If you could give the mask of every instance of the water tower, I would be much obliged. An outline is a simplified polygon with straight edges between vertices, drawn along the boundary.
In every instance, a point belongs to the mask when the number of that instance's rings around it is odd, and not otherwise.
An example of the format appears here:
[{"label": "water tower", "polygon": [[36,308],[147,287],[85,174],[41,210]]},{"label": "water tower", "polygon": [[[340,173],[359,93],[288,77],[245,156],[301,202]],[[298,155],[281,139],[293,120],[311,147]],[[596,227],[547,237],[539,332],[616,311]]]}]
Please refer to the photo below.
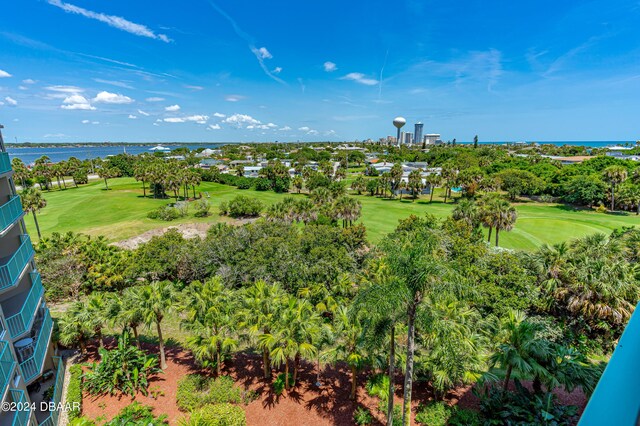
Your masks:
[{"label": "water tower", "polygon": [[406,123],[406,119],[402,117],[397,117],[393,120],[393,124],[397,129],[397,139],[398,147],[400,144],[400,138],[401,130],[400,130]]}]

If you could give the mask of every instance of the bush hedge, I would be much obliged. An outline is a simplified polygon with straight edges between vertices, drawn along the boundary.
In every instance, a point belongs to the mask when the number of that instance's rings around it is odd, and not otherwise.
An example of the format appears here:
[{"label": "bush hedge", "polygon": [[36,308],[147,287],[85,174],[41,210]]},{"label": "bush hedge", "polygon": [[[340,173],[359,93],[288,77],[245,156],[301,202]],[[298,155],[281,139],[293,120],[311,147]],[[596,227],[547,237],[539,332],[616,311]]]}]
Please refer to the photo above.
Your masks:
[{"label": "bush hedge", "polygon": [[70,421],[80,417],[82,404],[82,377],[83,371],[80,365],[76,364],[69,367],[70,377],[67,389],[66,401],[72,408],[68,413],[68,417]]},{"label": "bush hedge", "polygon": [[235,198],[228,202],[224,202],[220,203],[220,214],[230,216],[235,218],[242,217],[255,217],[259,216],[265,206],[260,200],[251,198],[243,195],[237,195]]},{"label": "bush hedge", "polygon": [[241,407],[227,403],[222,403],[218,404],[214,404],[206,405],[191,414],[189,420],[180,422],[184,426],[246,426],[246,416],[244,411]]},{"label": "bush hedge", "polygon": [[243,390],[235,386],[232,378],[228,376],[222,376],[215,379],[211,379],[196,374],[192,374],[184,377],[179,381],[176,398],[177,405],[181,411],[193,411],[206,405],[224,403],[234,403],[238,404],[244,401]]}]

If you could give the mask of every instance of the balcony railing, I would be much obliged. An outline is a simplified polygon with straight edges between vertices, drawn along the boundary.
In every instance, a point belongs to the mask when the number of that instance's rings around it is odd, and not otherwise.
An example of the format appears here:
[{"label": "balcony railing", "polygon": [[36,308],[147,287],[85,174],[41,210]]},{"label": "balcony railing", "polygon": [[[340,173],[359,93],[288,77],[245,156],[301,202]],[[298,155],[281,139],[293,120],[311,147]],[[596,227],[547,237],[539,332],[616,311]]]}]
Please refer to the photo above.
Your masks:
[{"label": "balcony railing", "polygon": [[8,342],[4,341],[0,341],[0,395],[4,394],[4,390],[9,382],[14,371],[16,362],[13,358]]},{"label": "balcony railing", "polygon": [[[65,371],[64,370],[64,364],[61,358],[55,356],[54,359],[57,359],[58,365],[56,371],[56,378],[52,403],[57,407],[61,401]],[[60,410],[55,409],[50,412],[50,414],[44,421],[40,423],[40,426],[57,426]]]},{"label": "balcony railing", "polygon": [[14,339],[27,331],[29,327],[44,292],[39,273],[35,272],[31,272],[31,276],[32,286],[20,312],[10,317],[6,318],[7,325],[11,336]]},{"label": "balcony railing", "polygon": [[21,243],[18,249],[4,264],[0,265],[0,290],[13,286],[19,278],[21,273],[30,259],[34,255],[34,251],[29,235],[20,235]]},{"label": "balcony railing", "polygon": [[10,196],[8,202],[0,206],[0,230],[4,230],[6,228],[16,220],[22,215],[22,208],[21,201],[19,196]]},{"label": "balcony railing", "polygon": [[9,158],[9,154],[5,152],[0,152],[0,174],[6,173],[10,171],[11,171],[11,162]]},{"label": "balcony railing", "polygon": [[52,320],[48,309],[45,309],[44,318],[36,339],[35,346],[33,353],[29,358],[21,362],[20,366],[25,383],[29,383],[40,374],[50,339],[52,330]]},{"label": "balcony railing", "polygon": [[23,391],[19,390],[12,389],[10,390],[13,402],[16,403],[16,408],[13,421],[11,426],[28,426],[31,414],[30,405]]}]

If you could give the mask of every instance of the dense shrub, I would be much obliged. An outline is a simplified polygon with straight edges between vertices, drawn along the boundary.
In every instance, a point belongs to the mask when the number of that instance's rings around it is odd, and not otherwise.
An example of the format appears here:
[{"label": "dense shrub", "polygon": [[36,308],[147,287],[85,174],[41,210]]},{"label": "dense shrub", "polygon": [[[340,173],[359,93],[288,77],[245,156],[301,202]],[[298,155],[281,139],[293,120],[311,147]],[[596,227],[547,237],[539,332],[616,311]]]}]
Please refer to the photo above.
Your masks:
[{"label": "dense shrub", "polygon": [[354,412],[354,421],[357,425],[361,426],[365,426],[370,425],[373,421],[373,417],[368,409],[362,407],[358,407]]},{"label": "dense shrub", "polygon": [[160,207],[151,211],[146,216],[151,219],[157,219],[167,221],[171,221],[179,218],[183,216],[182,212],[180,209],[167,205]]},{"label": "dense shrub", "polygon": [[119,414],[103,426],[163,426],[167,424],[167,416],[164,414],[156,418],[153,414],[153,407],[145,406],[135,401],[125,408],[121,410]]},{"label": "dense shrub", "polygon": [[244,177],[238,177],[235,184],[238,189],[249,189],[251,188],[253,183],[253,179]]},{"label": "dense shrub", "polygon": [[388,399],[389,383],[389,379],[387,375],[382,374],[378,374],[369,378],[365,386],[366,391],[370,396],[377,397],[381,399],[386,401]]},{"label": "dense shrub", "polygon": [[272,183],[269,179],[260,177],[262,178],[257,178],[255,181],[255,189],[259,191],[264,191],[271,190],[272,188]]},{"label": "dense shrub", "polygon": [[456,408],[449,419],[448,426],[480,426],[484,423],[482,417],[479,412],[470,409],[466,409]]},{"label": "dense shrub", "polygon": [[256,217],[260,215],[264,207],[263,203],[260,200],[251,198],[243,195],[237,195],[235,198],[228,202],[224,202],[220,204],[220,213],[223,215],[228,215],[235,218],[242,217]]},{"label": "dense shrub", "polygon": [[190,416],[188,420],[183,419],[179,422],[181,426],[246,426],[246,416],[244,410],[240,407],[232,404],[224,403],[216,404],[207,405],[193,412]]},{"label": "dense shrub", "polygon": [[416,422],[428,426],[446,426],[452,414],[453,409],[443,402],[436,402],[420,407],[415,418]]},{"label": "dense shrub", "polygon": [[222,376],[215,379],[207,378],[197,374],[191,374],[181,379],[178,384],[176,399],[177,404],[180,410],[185,411],[192,411],[209,404],[230,403],[238,404],[246,401],[244,393],[240,388],[236,387],[231,377],[227,376]]},{"label": "dense shrub", "polygon": [[210,213],[211,205],[210,203],[207,199],[203,198],[195,202],[195,207],[196,211],[194,215],[196,216],[194,217],[205,217],[209,215]]},{"label": "dense shrub", "polygon": [[82,377],[83,371],[80,365],[76,364],[71,366],[69,369],[70,376],[67,388],[66,402],[71,405],[72,409],[67,413],[70,421],[80,416],[82,403]]}]

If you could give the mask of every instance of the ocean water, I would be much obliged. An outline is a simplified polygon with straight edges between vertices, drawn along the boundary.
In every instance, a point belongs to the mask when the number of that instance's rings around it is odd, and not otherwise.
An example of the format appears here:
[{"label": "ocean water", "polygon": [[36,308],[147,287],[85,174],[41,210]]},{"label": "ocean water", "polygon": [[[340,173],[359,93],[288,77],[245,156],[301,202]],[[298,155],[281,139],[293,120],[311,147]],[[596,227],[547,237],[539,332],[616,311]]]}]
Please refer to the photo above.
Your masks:
[{"label": "ocean water", "polygon": [[[33,147],[20,148],[9,146],[5,146],[11,160],[15,157],[19,158],[26,164],[31,164],[37,159],[46,154],[53,163],[66,160],[70,157],[75,157],[81,160],[95,158],[99,157],[104,158],[109,155],[116,155],[125,152],[129,154],[139,154],[145,152],[151,152],[149,150],[158,144],[148,144],[150,145],[132,146],[104,146],[72,147],[68,146],[62,147],[49,147],[45,148]],[[198,144],[170,145],[169,148],[174,149],[182,147],[193,149],[204,147],[205,148],[216,148],[223,144],[211,143],[213,144]]]}]

